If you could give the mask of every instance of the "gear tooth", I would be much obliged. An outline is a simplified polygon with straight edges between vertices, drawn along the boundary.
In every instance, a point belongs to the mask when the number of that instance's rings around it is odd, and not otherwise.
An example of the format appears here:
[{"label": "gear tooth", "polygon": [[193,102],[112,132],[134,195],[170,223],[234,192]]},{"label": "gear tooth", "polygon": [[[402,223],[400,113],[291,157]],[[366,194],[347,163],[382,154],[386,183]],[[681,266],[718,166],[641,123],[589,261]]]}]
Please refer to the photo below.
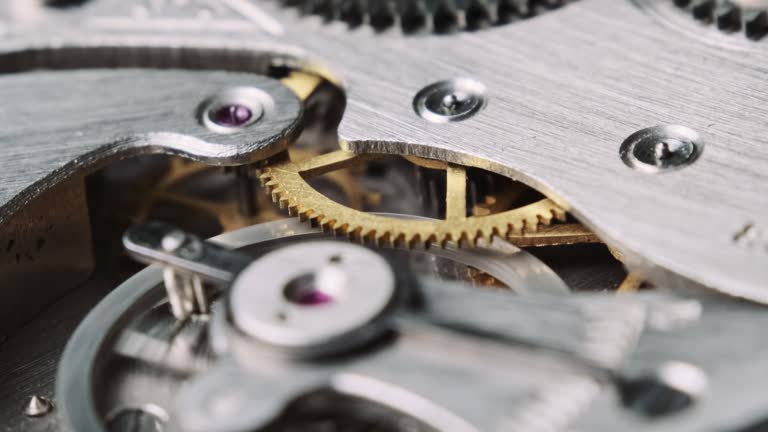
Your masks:
[{"label": "gear tooth", "polygon": [[498,23],[507,23],[516,19],[527,17],[531,15],[531,12],[527,2],[521,2],[517,0],[499,0],[497,9],[496,10]]},{"label": "gear tooth", "polygon": [[293,199],[288,201],[287,207],[289,215],[294,216],[296,216],[299,212],[299,206],[295,199]]},{"label": "gear tooth", "polygon": [[407,34],[415,33],[425,29],[427,25],[427,13],[423,2],[417,1],[411,3],[405,2],[407,3],[402,9],[400,22],[403,32]]},{"label": "gear tooth", "polygon": [[522,235],[524,235],[528,233],[536,233],[538,232],[539,224],[537,223],[525,223],[523,227],[521,234]]},{"label": "gear tooth", "polygon": [[429,250],[436,242],[437,244],[437,236],[434,234],[430,234],[423,242],[423,243],[425,250]]},{"label": "gear tooth", "polygon": [[522,223],[518,224],[511,224],[513,223],[508,224],[507,233],[507,238],[508,238],[514,235],[518,235],[522,234],[523,229],[524,225],[524,220]]},{"label": "gear tooth", "polygon": [[314,228],[318,228],[320,225],[322,221],[322,216],[313,214],[309,219],[310,226]]},{"label": "gear tooth", "polygon": [[413,235],[409,238],[404,238],[407,248],[412,249],[414,249],[420,242],[421,244],[421,236],[418,234],[414,234],[416,235]]},{"label": "gear tooth", "polygon": [[287,197],[282,196],[278,196],[278,203],[280,208],[282,209],[286,209],[290,206],[288,206],[289,201]]},{"label": "gear tooth", "polygon": [[466,28],[470,30],[477,30],[488,26],[495,21],[495,10],[492,10],[487,2],[480,0],[473,0],[470,1],[465,13]]},{"label": "gear tooth", "polygon": [[376,245],[379,247],[392,247],[393,245],[392,237],[390,233],[386,232],[382,235],[377,237],[376,241]]},{"label": "gear tooth", "polygon": [[432,26],[435,32],[444,34],[453,32],[457,30],[459,24],[457,15],[450,5],[445,1],[440,1],[439,4],[432,15]]},{"label": "gear tooth", "polygon": [[508,228],[505,228],[503,232],[502,231],[499,227],[493,227],[489,240],[495,236],[496,237],[506,238],[507,236]]},{"label": "gear tooth", "polygon": [[402,234],[402,233],[395,237],[392,243],[393,243],[393,247],[399,248],[403,248],[407,246],[406,238],[405,234]]},{"label": "gear tooth", "polygon": [[268,182],[272,181],[271,170],[268,168],[263,169],[258,175],[260,182],[262,182],[262,185]]},{"label": "gear tooth", "polygon": [[761,38],[768,34],[768,11],[754,11],[745,16],[744,21],[745,21],[744,26],[746,35],[748,38],[756,40]]},{"label": "gear tooth", "polygon": [[674,4],[679,8],[687,10],[694,19],[704,23],[713,24],[718,29],[724,32],[736,32],[742,30],[744,35],[749,39],[758,40],[768,34],[768,9],[765,4],[751,4],[746,2],[727,0],[674,0]]},{"label": "gear tooth", "polygon": [[559,207],[556,207],[552,209],[552,211],[553,215],[556,220],[560,222],[566,222],[567,218],[567,214],[566,211]]},{"label": "gear tooth", "polygon": [[349,224],[345,223],[344,223],[334,228],[334,235],[337,236],[346,236],[348,233],[349,228]]},{"label": "gear tooth", "polygon": [[396,12],[393,3],[389,1],[380,1],[376,2],[369,2],[369,5],[373,5],[373,9],[369,10],[369,24],[377,31],[383,31],[392,27],[396,21]]},{"label": "gear tooth", "polygon": [[541,214],[535,218],[525,219],[522,228],[523,233],[528,232],[533,233],[538,232],[539,225],[541,224],[541,218],[540,220]]},{"label": "gear tooth", "polygon": [[359,241],[364,242],[375,242],[376,236],[376,231],[374,230],[369,230],[361,229],[359,237]]},{"label": "gear tooth", "polygon": [[328,220],[324,220],[320,222],[320,227],[321,231],[326,232],[332,231],[333,230],[336,223],[336,219],[332,219]]},{"label": "gear tooth", "polygon": [[326,21],[339,20],[346,23],[351,29],[367,24],[379,33],[399,26],[403,34],[412,34],[430,30],[435,33],[452,33],[459,30],[475,30],[513,21],[518,18],[524,18],[559,7],[571,0],[281,0],[284,5],[297,8],[302,15],[319,15]]},{"label": "gear tooth", "polygon": [[694,3],[691,9],[692,14],[695,19],[702,21],[708,22],[712,22],[715,8],[715,0],[694,0]]},{"label": "gear tooth", "polygon": [[728,3],[719,6],[715,11],[715,21],[718,29],[725,31],[736,31],[741,29],[742,25],[742,17],[740,8],[739,8],[732,4]]},{"label": "gear tooth", "polygon": [[470,239],[472,240],[472,247],[476,247],[479,241],[482,240],[489,240],[492,236],[493,234],[488,235],[487,236],[485,231],[479,228],[475,234],[474,238]]},{"label": "gear tooth", "polygon": [[[453,241],[453,239],[450,233],[448,233],[440,236],[436,236],[436,241],[434,242],[438,244],[440,248],[446,248],[448,244],[449,243]],[[461,245],[456,245],[459,246]]]},{"label": "gear tooth", "polygon": [[[360,244],[371,244],[372,242],[371,237],[371,233],[366,231],[363,229],[357,237],[355,241]],[[375,233],[372,235],[375,236]]]},{"label": "gear tooth", "polygon": [[304,211],[298,212],[298,215],[300,222],[307,222],[310,218],[313,213],[313,211],[308,209]]},{"label": "gear tooth", "polygon": [[361,239],[362,235],[362,227],[357,226],[357,227],[352,228],[347,230],[346,234],[347,238],[351,241],[358,241]]},{"label": "gear tooth", "polygon": [[350,28],[355,28],[360,26],[363,24],[365,15],[364,9],[359,0],[349,0],[341,3],[339,11],[339,19],[347,23]]},{"label": "gear tooth", "polygon": [[461,238],[460,243],[461,247],[473,247],[476,245],[477,241],[478,238],[477,233],[463,232]]},{"label": "gear tooth", "polygon": [[470,242],[470,238],[467,232],[461,232],[457,234],[459,235],[451,236],[455,239],[455,244],[456,244],[458,248],[463,248],[467,247],[468,243]]}]

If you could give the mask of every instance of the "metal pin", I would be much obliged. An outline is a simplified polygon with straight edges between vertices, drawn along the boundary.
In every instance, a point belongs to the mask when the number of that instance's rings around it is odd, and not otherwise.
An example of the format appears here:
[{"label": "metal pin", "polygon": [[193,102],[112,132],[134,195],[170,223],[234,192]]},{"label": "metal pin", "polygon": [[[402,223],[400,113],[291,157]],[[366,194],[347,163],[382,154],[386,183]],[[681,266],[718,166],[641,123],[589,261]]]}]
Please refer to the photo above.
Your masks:
[{"label": "metal pin", "polygon": [[239,166],[235,168],[235,174],[237,179],[238,209],[242,216],[255,216],[257,209],[257,203],[255,193],[254,181],[250,174],[250,170],[248,166]]},{"label": "metal pin", "polygon": [[53,407],[53,403],[47,398],[42,396],[34,395],[29,398],[29,399],[24,409],[24,414],[29,417],[40,417],[45,415],[52,411]]},{"label": "metal pin", "polygon": [[239,271],[250,263],[250,257],[205,242],[197,237],[165,224],[155,222],[130,228],[122,240],[131,255],[140,261],[152,264],[161,264],[163,268],[163,278],[172,314],[181,322],[194,314],[208,314],[210,307],[204,282],[221,285],[229,283]]},{"label": "metal pin", "polygon": [[202,280],[199,276],[195,275],[191,277],[191,282],[195,300],[196,306],[197,311],[201,314],[208,314],[210,310],[208,300],[203,284]]}]

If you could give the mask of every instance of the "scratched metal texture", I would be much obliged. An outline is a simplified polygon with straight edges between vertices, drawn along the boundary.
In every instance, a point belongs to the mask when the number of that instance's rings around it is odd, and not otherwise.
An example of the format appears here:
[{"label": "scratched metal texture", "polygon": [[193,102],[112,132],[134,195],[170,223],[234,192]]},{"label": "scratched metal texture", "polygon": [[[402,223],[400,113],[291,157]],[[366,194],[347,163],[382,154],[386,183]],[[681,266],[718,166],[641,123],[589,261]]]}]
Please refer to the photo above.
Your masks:
[{"label": "scratched metal texture", "polygon": [[[283,149],[297,131],[301,110],[298,99],[278,81],[250,74],[202,71],[154,71],[123,69],[46,72],[40,71],[6,75],[0,78],[0,98],[13,102],[0,105],[0,118],[3,124],[0,140],[3,144],[0,168],[2,179],[0,186],[0,222],[45,189],[76,172],[88,172],[113,160],[141,153],[160,153],[179,154],[214,164],[237,164],[271,155]],[[238,87],[257,87],[270,94],[275,101],[275,109],[263,114],[261,120],[247,133],[217,134],[203,127],[198,120],[198,111],[203,101],[223,90]]]},{"label": "scratched metal texture", "polygon": [[[625,254],[629,266],[657,283],[676,284],[691,282],[762,302],[768,301],[768,252],[764,233],[768,224],[768,102],[766,43],[714,33],[688,20],[670,19],[652,4],[664,1],[583,0],[530,20],[486,30],[449,36],[376,35],[367,28],[350,32],[341,24],[326,24],[264,1],[123,2],[115,0],[94,0],[79,9],[51,12],[18,0],[6,3],[6,21],[0,27],[0,62],[6,71],[87,67],[99,64],[95,50],[122,50],[112,61],[122,66],[249,69],[250,59],[269,53],[280,63],[318,61],[339,79],[347,91],[348,107],[339,132],[352,150],[418,154],[485,167],[531,184],[559,202]],[[694,166],[653,176],[626,168],[618,156],[620,143],[636,130],[659,124],[681,124],[700,132],[707,147]],[[488,107],[470,120],[433,125],[415,115],[411,99],[420,88],[434,81],[464,76],[476,79],[488,87]],[[38,149],[24,162],[31,168],[47,163],[49,151],[67,149],[73,142],[59,139],[56,145]],[[3,195],[3,201],[13,200],[37,179],[22,173],[12,181],[19,187]],[[149,54],[167,50],[162,62]],[[221,52],[230,55],[231,64],[221,61]],[[5,149],[18,145],[3,139]],[[56,55],[66,47],[69,55]]]}]

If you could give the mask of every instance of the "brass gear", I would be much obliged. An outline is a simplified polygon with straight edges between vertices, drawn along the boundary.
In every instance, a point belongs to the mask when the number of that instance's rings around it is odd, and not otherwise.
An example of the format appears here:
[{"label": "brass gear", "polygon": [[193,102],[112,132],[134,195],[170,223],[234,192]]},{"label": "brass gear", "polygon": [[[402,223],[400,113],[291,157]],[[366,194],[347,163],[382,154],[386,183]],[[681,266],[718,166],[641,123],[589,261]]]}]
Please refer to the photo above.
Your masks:
[{"label": "brass gear", "polygon": [[[434,244],[445,246],[448,242],[477,244],[479,240],[489,240],[496,235],[518,244],[530,243],[528,237],[535,237],[540,227],[550,226],[555,220],[565,221],[566,212],[552,201],[545,198],[528,205],[499,213],[481,216],[467,216],[466,186],[467,180],[465,167],[453,164],[435,165],[445,167],[447,180],[446,207],[446,218],[442,220],[411,220],[367,213],[341,205],[318,192],[307,183],[307,179],[360,164],[384,156],[337,151],[298,162],[287,160],[273,164],[265,168],[260,175],[261,183],[268,188],[273,200],[292,215],[296,215],[317,225],[325,231],[330,231],[361,241],[370,241],[378,245],[386,245],[414,247],[421,245],[428,246]],[[544,239],[553,238],[559,244],[576,243],[591,238],[592,234],[585,230],[569,236],[539,236]]]}]

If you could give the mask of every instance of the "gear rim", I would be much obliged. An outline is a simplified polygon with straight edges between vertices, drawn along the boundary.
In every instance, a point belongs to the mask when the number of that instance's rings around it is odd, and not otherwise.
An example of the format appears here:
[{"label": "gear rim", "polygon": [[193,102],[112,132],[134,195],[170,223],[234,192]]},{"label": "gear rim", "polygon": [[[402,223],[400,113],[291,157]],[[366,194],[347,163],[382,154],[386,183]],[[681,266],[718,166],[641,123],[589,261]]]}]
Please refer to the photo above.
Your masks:
[{"label": "gear rim", "polygon": [[311,187],[305,179],[349,166],[381,155],[351,153],[341,150],[300,162],[282,161],[265,168],[259,177],[274,201],[291,214],[320,227],[324,231],[331,231],[358,241],[369,241],[381,246],[388,246],[413,248],[419,245],[428,247],[434,244],[444,247],[449,243],[477,245],[480,240],[490,241],[496,236],[516,244],[515,238],[525,238],[525,233],[536,233],[540,226],[549,226],[555,221],[566,221],[566,212],[551,200],[546,198],[518,208],[484,216],[466,216],[466,169],[462,166],[447,163],[446,218],[441,220],[409,220],[378,215],[355,210],[337,203]]},{"label": "gear rim", "polygon": [[714,26],[719,30],[728,33],[742,33],[749,39],[758,41],[768,34],[768,2],[761,0],[671,0],[675,6],[688,12],[696,20],[703,23],[708,23]]},{"label": "gear rim", "polygon": [[464,31],[473,31],[506,24],[519,20],[531,18],[572,3],[577,0],[278,0],[283,6],[297,8],[303,15],[318,15],[328,22],[338,21],[346,23],[350,29],[366,26],[370,26],[377,32],[383,32],[397,27],[405,34],[427,33],[448,34]]}]

